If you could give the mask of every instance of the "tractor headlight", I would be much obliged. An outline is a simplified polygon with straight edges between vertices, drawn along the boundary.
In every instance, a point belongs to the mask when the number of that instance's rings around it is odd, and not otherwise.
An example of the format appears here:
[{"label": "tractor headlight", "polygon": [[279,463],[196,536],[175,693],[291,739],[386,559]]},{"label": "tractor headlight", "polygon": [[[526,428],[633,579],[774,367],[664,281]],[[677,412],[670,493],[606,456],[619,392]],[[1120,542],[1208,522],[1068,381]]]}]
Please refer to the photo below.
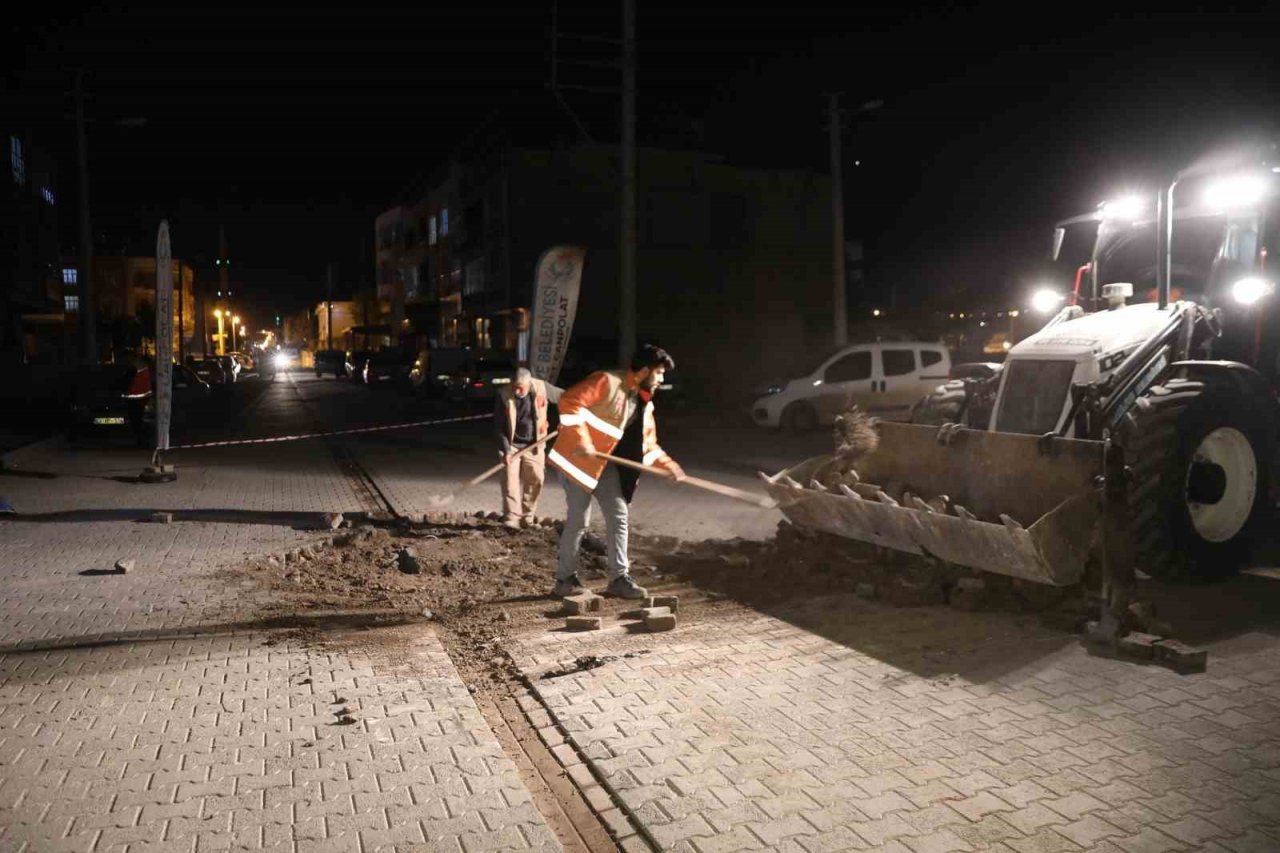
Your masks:
[{"label": "tractor headlight", "polygon": [[1253,305],[1261,299],[1275,292],[1275,283],[1258,277],[1246,277],[1235,282],[1231,289],[1232,297],[1240,304],[1247,306]]},{"label": "tractor headlight", "polygon": [[289,355],[284,353],[278,353],[273,356],[273,362],[276,369],[285,369],[289,367],[291,361]]},{"label": "tractor headlight", "polygon": [[1062,295],[1051,289],[1046,288],[1036,291],[1033,295],[1031,301],[1032,308],[1039,313],[1046,314],[1058,308],[1065,299]]}]

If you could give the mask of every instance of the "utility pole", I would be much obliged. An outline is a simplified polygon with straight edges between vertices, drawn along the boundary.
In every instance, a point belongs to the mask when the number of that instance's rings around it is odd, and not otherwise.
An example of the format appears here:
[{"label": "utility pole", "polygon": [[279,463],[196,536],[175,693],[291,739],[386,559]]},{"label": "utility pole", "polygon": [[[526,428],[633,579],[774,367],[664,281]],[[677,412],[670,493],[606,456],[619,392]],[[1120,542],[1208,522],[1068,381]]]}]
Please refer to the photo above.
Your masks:
[{"label": "utility pole", "polygon": [[184,320],[184,297],[183,268],[181,260],[177,261],[178,273],[177,279],[178,287],[178,330],[179,334],[178,343],[178,360],[179,364],[185,364],[186,353],[185,353]]},{"label": "utility pole", "polygon": [[335,266],[331,261],[327,267],[327,273],[326,277],[327,285],[327,297],[326,301],[327,317],[326,328],[327,340],[326,349],[333,350],[332,331],[332,307],[335,272]]},{"label": "utility pole", "polygon": [[87,152],[84,110],[83,70],[76,72],[74,91],[79,175],[79,203],[80,267],[77,278],[79,287],[82,346],[82,363],[95,364],[98,360],[96,333],[96,314],[93,287],[93,266],[94,256],[90,215]]},{"label": "utility pole", "polygon": [[848,327],[844,240],[844,226],[841,127],[841,117],[839,109],[839,93],[829,93],[829,131],[831,174],[833,322],[834,343],[836,347],[844,347],[848,341]]},{"label": "utility pole", "polygon": [[620,222],[620,326],[619,359],[621,366],[626,367],[636,347],[636,265],[637,245],[636,222],[636,116],[635,112],[636,76],[635,0],[623,0],[622,124],[622,184]]}]

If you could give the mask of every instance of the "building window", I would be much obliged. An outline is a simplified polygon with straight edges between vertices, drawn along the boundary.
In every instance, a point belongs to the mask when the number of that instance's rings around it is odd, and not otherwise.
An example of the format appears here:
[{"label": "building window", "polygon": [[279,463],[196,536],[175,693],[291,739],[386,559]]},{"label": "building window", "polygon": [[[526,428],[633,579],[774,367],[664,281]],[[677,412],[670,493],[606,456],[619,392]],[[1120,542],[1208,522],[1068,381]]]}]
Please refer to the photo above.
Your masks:
[{"label": "building window", "polygon": [[432,246],[436,245],[437,241],[437,220],[435,216],[429,217],[428,226],[428,244]]},{"label": "building window", "polygon": [[55,205],[55,197],[53,192],[46,187],[42,187],[41,191],[44,201],[50,205]]},{"label": "building window", "polygon": [[467,263],[465,269],[465,277],[463,289],[463,296],[475,295],[484,292],[486,286],[485,281],[485,262],[483,256]]},{"label": "building window", "polygon": [[78,270],[73,267],[71,268],[64,268],[62,271],[62,280],[64,284],[78,284]]},{"label": "building window", "polygon": [[443,208],[441,212],[440,217],[439,233],[441,237],[449,235],[449,212],[447,208]]},{"label": "building window", "polygon": [[77,313],[79,309],[79,299],[78,295],[69,295],[64,295],[64,308],[66,313]]},{"label": "building window", "polygon": [[11,158],[12,174],[16,183],[20,185],[26,185],[25,163],[21,141],[16,137],[11,137]]}]

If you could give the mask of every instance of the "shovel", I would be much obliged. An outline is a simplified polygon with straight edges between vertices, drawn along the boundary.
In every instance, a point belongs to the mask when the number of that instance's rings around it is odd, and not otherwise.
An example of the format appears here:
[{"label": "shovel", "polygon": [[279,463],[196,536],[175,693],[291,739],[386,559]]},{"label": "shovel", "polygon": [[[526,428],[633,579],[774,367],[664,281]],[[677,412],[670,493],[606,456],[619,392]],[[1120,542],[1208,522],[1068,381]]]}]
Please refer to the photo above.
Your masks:
[{"label": "shovel", "polygon": [[[488,479],[503,469],[509,463],[504,460],[445,494],[429,496],[426,501],[434,510],[447,506],[453,502],[458,494]],[[558,430],[554,430],[514,454],[511,459],[512,463],[521,456],[552,439],[558,434]]]},{"label": "shovel", "polygon": [[[767,509],[775,508],[778,504],[773,499],[729,486],[687,475],[679,483],[692,486]],[[652,474],[668,477],[664,472],[651,466],[605,453],[597,452],[596,456],[625,467]]]}]

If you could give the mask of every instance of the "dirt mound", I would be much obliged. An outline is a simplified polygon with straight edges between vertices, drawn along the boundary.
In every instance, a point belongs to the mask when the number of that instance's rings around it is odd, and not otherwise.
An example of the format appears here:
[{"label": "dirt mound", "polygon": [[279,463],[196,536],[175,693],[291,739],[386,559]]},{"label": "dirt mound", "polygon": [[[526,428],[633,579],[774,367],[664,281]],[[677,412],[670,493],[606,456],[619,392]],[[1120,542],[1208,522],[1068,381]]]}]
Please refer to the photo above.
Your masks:
[{"label": "dirt mound", "polygon": [[[367,623],[431,622],[466,680],[476,691],[507,690],[518,676],[504,649],[506,639],[514,634],[563,629],[563,604],[551,594],[559,533],[549,526],[515,531],[485,519],[457,523],[358,529],[334,534],[328,542],[261,559],[232,571],[239,577],[248,577],[268,593],[264,616],[272,618],[308,617],[305,639],[313,643],[329,641],[314,614],[362,612]],[[667,537],[632,537],[632,574],[653,592],[681,594],[680,623],[694,623],[724,602],[764,608],[791,600],[852,593],[902,606],[950,603],[970,609],[1042,610],[1074,626],[1082,613],[1078,590],[1056,590],[988,574],[963,571],[834,536],[802,530],[783,521],[775,538],[767,541],[733,540],[690,543]],[[590,587],[604,587],[604,558],[583,552],[578,574]],[[605,599],[606,624],[635,602]]]}]

